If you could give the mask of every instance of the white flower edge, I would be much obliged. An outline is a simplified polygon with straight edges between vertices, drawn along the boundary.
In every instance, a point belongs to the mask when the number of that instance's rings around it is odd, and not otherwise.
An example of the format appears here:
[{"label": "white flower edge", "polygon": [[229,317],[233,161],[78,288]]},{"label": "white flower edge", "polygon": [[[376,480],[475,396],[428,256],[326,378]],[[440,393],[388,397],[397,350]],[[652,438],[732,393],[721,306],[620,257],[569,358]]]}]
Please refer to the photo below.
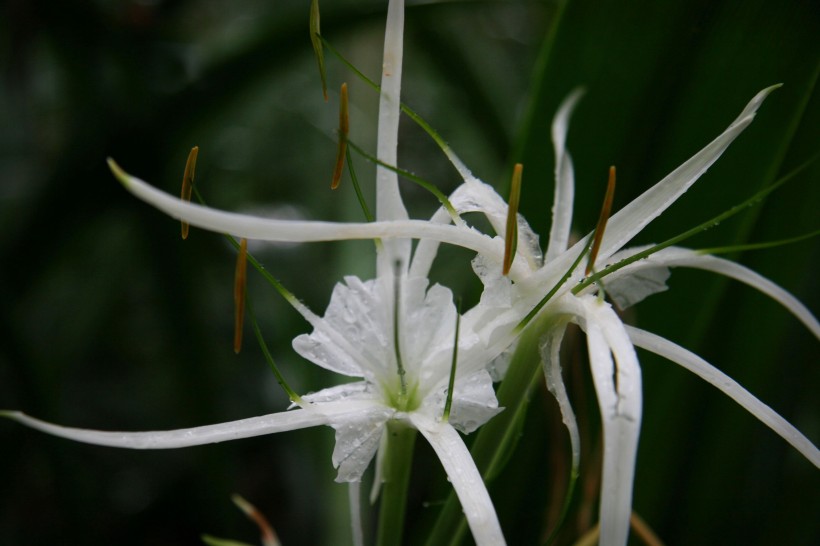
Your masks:
[{"label": "white flower edge", "polygon": [[[733,122],[722,133],[694,155],[610,218],[599,251],[598,260],[603,262],[620,249],[647,225],[661,214],[696,182],[699,178],[723,153],[728,147],[753,121],[756,111],[768,95],[781,85],[779,84],[764,89],[755,95]],[[536,287],[545,281],[563,273],[571,264],[574,258],[589,242],[589,234],[575,244],[570,250],[559,255],[534,274],[520,283],[529,287]]]},{"label": "white flower edge", "polygon": [[[650,274],[655,280],[653,293],[667,289],[662,281],[658,281],[657,273],[651,273],[674,267],[686,267],[705,270],[720,274],[743,283],[770,297],[780,304],[809,329],[816,338],[820,339],[820,324],[808,308],[793,295],[775,283],[741,264],[715,256],[704,254],[684,247],[668,247],[644,259],[626,266],[606,278],[616,282],[635,274]],[[640,251],[647,247],[641,247],[624,250],[612,256],[612,264]],[[639,294],[627,291],[620,295],[634,304],[640,297],[649,293]]]},{"label": "white flower edge", "polygon": [[0,417],[5,417],[48,434],[88,444],[131,449],[170,449],[194,446],[233,440],[329,424],[329,420],[323,413],[309,410],[294,410],[212,425],[164,431],[126,432],[105,431],[61,426],[38,419],[18,411],[0,411]]},{"label": "white flower edge", "polygon": [[464,514],[476,543],[479,546],[493,546],[505,544],[505,540],[493,505],[483,480],[466,446],[456,430],[450,425],[430,418],[422,414],[410,414],[410,421],[428,441],[436,453],[461,503]]},{"label": "white flower edge", "polygon": [[626,330],[634,345],[663,357],[690,371],[728,396],[733,400],[780,436],[796,449],[814,465],[820,469],[820,451],[808,438],[771,408],[758,399],[730,377],[690,351],[666,339],[646,331],[626,325]]},{"label": "white flower edge", "polygon": [[573,213],[574,193],[574,170],[571,157],[566,147],[566,141],[571,115],[577,103],[583,95],[584,91],[579,89],[574,91],[563,101],[554,117],[551,129],[555,160],[555,186],[552,213],[552,220],[545,260],[550,261],[562,253],[567,249],[570,233]]},{"label": "white flower edge", "polygon": [[586,332],[590,364],[601,416],[604,436],[604,449],[600,507],[600,533],[602,546],[626,544],[632,507],[633,486],[642,411],[642,392],[641,371],[634,348],[627,335],[624,326],[609,304],[600,301],[594,296],[587,296],[580,299],[583,320],[582,325]]}]

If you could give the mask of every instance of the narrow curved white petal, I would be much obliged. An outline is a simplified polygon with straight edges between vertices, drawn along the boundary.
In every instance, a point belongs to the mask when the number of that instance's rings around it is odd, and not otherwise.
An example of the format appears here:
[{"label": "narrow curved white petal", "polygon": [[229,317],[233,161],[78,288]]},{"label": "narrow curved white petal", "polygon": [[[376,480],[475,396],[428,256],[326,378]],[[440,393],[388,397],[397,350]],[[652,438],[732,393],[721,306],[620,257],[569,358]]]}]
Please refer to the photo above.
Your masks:
[{"label": "narrow curved white petal", "polygon": [[622,247],[675,201],[714,163],[740,133],[751,123],[758,108],[766,97],[780,85],[775,85],[760,91],[747,105],[741,113],[722,134],[660,181],[610,218],[599,253],[604,258]]},{"label": "narrow curved white petal", "polygon": [[572,221],[574,197],[574,170],[571,156],[566,148],[566,138],[572,113],[578,101],[585,92],[581,89],[576,89],[562,103],[554,118],[551,129],[555,160],[555,184],[554,199],[552,211],[552,222],[545,259],[547,261],[552,260],[567,249]]},{"label": "narrow curved white petal", "polygon": [[[500,195],[492,187],[472,176],[449,195],[449,201],[459,215],[472,212],[480,213],[485,217],[496,234],[505,234],[508,205]],[[518,239],[516,247],[516,256],[513,264],[514,268],[509,275],[513,278],[530,272],[542,266],[543,259],[538,236],[520,213],[517,217],[518,227]],[[413,257],[413,264],[410,272],[411,276],[427,276],[438,248],[439,242],[434,240],[421,239]],[[449,213],[441,207],[431,218],[430,223],[446,224],[451,221]],[[491,254],[484,254],[491,257],[501,266],[505,248],[502,240],[498,238],[499,243]]]},{"label": "narrow curved white petal", "polygon": [[[449,421],[452,426],[463,433],[470,434],[504,409],[499,407],[493,386],[493,379],[487,370],[481,369],[465,376],[459,373],[454,390]],[[441,417],[447,395],[447,384],[426,397],[422,405],[423,410],[430,416],[437,418]],[[482,365],[486,366],[488,362],[482,361]]]},{"label": "narrow curved white petal", "polygon": [[[388,6],[384,46],[380,100],[379,105],[377,158],[388,165],[397,165],[397,154],[403,55],[404,0],[390,0]],[[377,166],[377,189],[376,216],[377,220],[402,220],[408,217],[399,192],[398,177],[394,171]]]},{"label": "narrow curved white petal", "polygon": [[413,238],[418,239],[429,238],[470,249],[479,253],[496,254],[500,245],[503,249],[503,241],[497,241],[475,230],[451,225],[439,225],[423,220],[412,220],[359,223],[337,223],[333,222],[278,220],[224,211],[186,202],[153,187],[142,180],[126,173],[110,160],[111,169],[127,190],[141,200],[174,218],[204,229],[254,240],[285,242],[310,242],[359,239]]},{"label": "narrow curved white petal", "polygon": [[783,438],[818,468],[820,468],[820,451],[811,441],[792,425],[768,406],[755,397],[730,377],[693,353],[664,338],[638,328],[627,326],[626,328],[632,342],[637,346],[659,355],[681,366],[695,374],[728,396]]},{"label": "narrow curved white petal", "polygon": [[[404,0],[390,0],[388,5],[383,55],[382,76],[380,91],[377,142],[377,158],[386,165],[398,165],[397,157],[403,54]],[[396,172],[379,165],[376,171],[376,220],[381,221],[407,220],[408,215],[402,200]],[[377,276],[382,277],[392,273],[395,263],[399,263],[404,272],[409,265],[411,242],[407,239],[384,240],[377,259]]]},{"label": "narrow curved white petal", "polygon": [[419,413],[414,413],[409,416],[411,422],[429,442],[438,456],[457,495],[477,546],[498,546],[506,544],[495,510],[483,480],[466,446],[457,432],[451,425],[437,421]]},{"label": "narrow curved white petal", "polygon": [[[659,252],[644,261],[667,267],[683,266],[706,270],[721,274],[739,281],[752,287],[767,295],[782,305],[807,327],[816,338],[820,339],[820,324],[808,308],[795,297],[775,283],[746,267],[738,263],[714,256],[701,254],[689,249],[677,247],[670,247]],[[650,264],[640,264],[645,267]]]},{"label": "narrow curved white petal", "polygon": [[339,470],[335,481],[340,482],[359,481],[373,458],[380,444],[385,428],[386,423],[395,413],[394,409],[375,403],[344,416],[332,416],[331,425],[336,430],[335,441],[336,441],[332,457],[333,466]]},{"label": "narrow curved white petal", "polygon": [[560,348],[566,329],[566,324],[559,324],[543,335],[540,341],[539,345],[545,376],[547,388],[555,398],[559,406],[563,422],[567,429],[570,439],[573,472],[578,471],[580,460],[580,435],[577,422],[563,379],[560,361]]},{"label": "narrow curved white petal", "polygon": [[[582,300],[586,311],[585,321],[591,369],[598,399],[604,433],[604,448],[600,511],[601,546],[622,546],[626,544],[629,532],[634,476],[642,408],[641,373],[634,350],[621,322],[609,306],[590,296]],[[612,358],[613,353],[617,364],[616,368]]]},{"label": "narrow curved white petal", "polygon": [[13,411],[0,411],[0,416],[9,418],[27,426],[49,434],[89,444],[132,449],[170,449],[215,443],[329,424],[329,420],[325,414],[310,410],[295,410],[212,425],[167,431],[131,432],[116,432],[66,427],[54,424],[31,417],[21,412]]}]

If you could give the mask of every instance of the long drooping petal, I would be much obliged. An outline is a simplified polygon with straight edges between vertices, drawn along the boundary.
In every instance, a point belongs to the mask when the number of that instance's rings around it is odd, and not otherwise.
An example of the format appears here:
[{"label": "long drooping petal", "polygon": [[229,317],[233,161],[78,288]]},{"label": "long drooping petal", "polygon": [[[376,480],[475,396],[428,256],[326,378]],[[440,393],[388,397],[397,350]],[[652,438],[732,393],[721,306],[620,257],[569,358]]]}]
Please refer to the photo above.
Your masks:
[{"label": "long drooping petal", "polygon": [[[642,409],[641,371],[635,353],[621,322],[609,306],[592,295],[582,299],[585,317],[583,325],[587,334],[590,363],[601,415],[604,434],[604,453],[600,508],[601,545],[621,546],[626,544],[629,531],[634,475]],[[612,360],[613,353],[618,366]]]},{"label": "long drooping petal", "polygon": [[760,91],[747,105],[740,114],[723,133],[660,181],[610,218],[602,243],[599,255],[605,257],[621,248],[647,225],[664,211],[684,193],[722,154],[733,141],[752,121],[757,110],[767,96],[780,85],[775,85]]},{"label": "long drooping petal", "polygon": [[568,431],[570,439],[572,467],[573,472],[578,471],[580,460],[580,433],[576,418],[569,399],[563,379],[560,361],[560,348],[566,329],[565,324],[559,324],[544,334],[539,345],[543,364],[547,388],[554,396],[559,406],[563,422]]},{"label": "long drooping petal", "polygon": [[683,266],[706,270],[721,274],[739,281],[752,287],[767,295],[785,307],[809,329],[816,338],[820,339],[820,324],[807,307],[791,294],[770,280],[740,264],[714,256],[700,254],[690,249],[675,247],[671,247],[658,252],[649,259],[665,267]]},{"label": "long drooping petal", "polygon": [[[356,239],[400,238],[431,239],[473,250],[478,253],[492,255],[503,253],[503,240],[492,238],[473,229],[449,225],[436,224],[421,220],[413,220],[359,223],[338,223],[332,222],[279,220],[223,211],[183,201],[151,186],[142,180],[126,173],[111,159],[109,164],[117,178],[129,192],[150,205],[176,219],[183,220],[191,225],[215,232],[253,240],[287,242],[311,242]],[[514,263],[510,275],[524,275],[526,268],[523,264]]]},{"label": "long drooping petal", "polygon": [[84,443],[114,447],[134,449],[170,449],[214,443],[300,429],[328,424],[329,420],[325,414],[310,410],[295,410],[212,425],[183,429],[164,431],[132,432],[117,432],[65,427],[37,419],[16,411],[1,411],[0,415],[46,433]]},{"label": "long drooping petal", "polygon": [[457,432],[451,425],[437,421],[420,413],[412,413],[409,420],[428,441],[436,453],[460,501],[475,542],[477,546],[497,546],[506,544],[494,507],[482,478],[466,446]]},{"label": "long drooping petal", "polygon": [[[490,186],[473,177],[465,180],[449,197],[450,202],[459,215],[472,212],[483,214],[497,234],[505,234],[508,211],[508,205],[500,195]],[[529,225],[524,217],[519,214],[517,218],[518,224],[518,239],[516,247],[516,257],[513,262],[514,268],[509,275],[514,279],[521,275],[523,270],[524,275],[541,266],[543,259],[538,237]],[[410,276],[428,276],[440,242],[430,239],[421,239],[414,253]],[[451,220],[450,214],[442,207],[431,217],[430,222],[436,224],[448,224]],[[504,245],[498,245],[496,254],[487,255],[501,265],[504,249]]]},{"label": "long drooping petal", "polygon": [[820,468],[820,451],[808,438],[777,413],[750,393],[730,377],[693,353],[655,334],[630,326],[626,326],[627,333],[634,344],[680,365],[698,376],[731,398],[788,442],[818,468]]},{"label": "long drooping petal", "polygon": [[[390,0],[388,6],[383,58],[381,88],[379,106],[377,155],[379,160],[389,165],[397,165],[398,132],[400,113],[400,96],[402,75],[403,53],[404,0]],[[376,220],[402,220],[408,218],[399,190],[397,174],[391,170],[378,165],[376,191],[377,195],[376,212]]]},{"label": "long drooping petal", "polygon": [[567,249],[572,221],[574,197],[574,170],[571,156],[566,148],[566,138],[569,126],[569,121],[576,104],[583,94],[583,90],[579,89],[569,95],[562,103],[554,118],[551,129],[555,158],[555,184],[554,199],[552,211],[552,221],[547,249],[545,257],[546,261],[552,260]]}]

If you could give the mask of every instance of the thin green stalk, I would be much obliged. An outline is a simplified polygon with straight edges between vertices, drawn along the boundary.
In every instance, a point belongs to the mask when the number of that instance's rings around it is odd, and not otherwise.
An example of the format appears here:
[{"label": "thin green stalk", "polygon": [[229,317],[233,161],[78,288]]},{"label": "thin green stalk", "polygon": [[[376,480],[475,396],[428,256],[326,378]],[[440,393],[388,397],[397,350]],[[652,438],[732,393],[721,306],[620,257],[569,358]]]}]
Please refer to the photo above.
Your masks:
[{"label": "thin green stalk", "polygon": [[809,233],[781,240],[730,246],[706,248],[696,250],[697,253],[706,255],[719,254],[723,254],[741,252],[749,250],[758,250],[779,247],[803,241],[816,237],[820,234],[820,230],[816,230]]},{"label": "thin green stalk", "polygon": [[[504,380],[500,385],[497,394],[499,405],[505,407],[504,411],[482,426],[471,449],[471,454],[485,482],[489,482],[498,475],[511,455],[519,438],[531,396],[543,377],[540,355],[538,351],[538,341],[540,334],[555,318],[544,319],[544,324],[527,329],[519,342]],[[427,546],[458,545],[468,529],[457,497],[452,492],[444,505],[436,523],[426,543]]]},{"label": "thin green stalk", "polygon": [[246,296],[246,304],[248,315],[251,321],[251,325],[266,361],[273,372],[279,385],[283,388],[292,402],[301,405],[303,404],[301,397],[291,388],[284,378],[274,360],[268,348],[256,319],[250,299]]},{"label": "thin green stalk", "polygon": [[408,171],[386,163],[380,160],[367,152],[350,140],[347,141],[348,146],[370,162],[385,168],[415,183],[433,194],[450,215],[456,225],[463,223],[458,213],[445,195],[432,183]]},{"label": "thin green stalk", "polygon": [[381,487],[381,499],[376,546],[394,546],[401,543],[404,529],[406,509],[407,492],[412,464],[412,459],[417,431],[398,421],[388,421],[386,435],[386,447],[383,462],[383,476],[384,482]]},{"label": "thin green stalk", "polygon": [[663,249],[671,246],[711,228],[716,226],[722,221],[731,217],[763,200],[769,194],[793,178],[819,157],[819,153],[791,171],[773,184],[763,189],[741,203],[732,207],[726,211],[703,223],[663,242],[629,257],[587,277],[584,281],[573,288],[572,293],[577,294],[600,279],[626,266],[646,258]]}]

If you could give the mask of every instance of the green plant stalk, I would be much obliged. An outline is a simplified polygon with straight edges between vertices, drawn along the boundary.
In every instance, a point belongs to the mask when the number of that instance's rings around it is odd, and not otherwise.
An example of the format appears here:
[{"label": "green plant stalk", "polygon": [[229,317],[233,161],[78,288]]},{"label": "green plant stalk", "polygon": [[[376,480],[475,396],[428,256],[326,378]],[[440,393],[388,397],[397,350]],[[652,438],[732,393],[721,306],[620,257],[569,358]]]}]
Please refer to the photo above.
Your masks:
[{"label": "green plant stalk", "polygon": [[387,438],[382,470],[384,482],[381,487],[381,501],[376,546],[393,546],[400,544],[404,529],[407,495],[415,441],[417,435],[417,431],[398,421],[390,421],[387,425]]}]

